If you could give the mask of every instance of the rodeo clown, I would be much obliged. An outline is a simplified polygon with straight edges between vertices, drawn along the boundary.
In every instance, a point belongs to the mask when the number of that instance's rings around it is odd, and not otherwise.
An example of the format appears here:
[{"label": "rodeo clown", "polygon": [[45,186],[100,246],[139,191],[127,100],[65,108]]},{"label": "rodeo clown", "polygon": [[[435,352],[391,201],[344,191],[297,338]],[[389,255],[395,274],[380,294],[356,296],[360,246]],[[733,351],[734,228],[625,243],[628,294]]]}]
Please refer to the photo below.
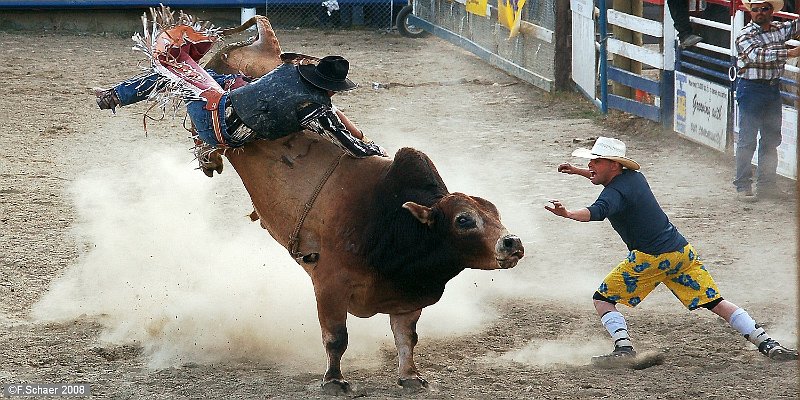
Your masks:
[{"label": "rodeo clown", "polygon": [[558,200],[552,200],[545,208],[557,216],[583,222],[608,220],[627,246],[630,252],[605,278],[593,295],[593,302],[601,322],[614,341],[614,349],[611,353],[594,357],[592,363],[602,366],[619,361],[628,361],[636,355],[625,318],[617,309],[617,304],[635,308],[653,290],[662,283],[690,310],[704,308],[723,318],[727,323],[757,347],[759,351],[770,359],[782,361],[799,359],[797,350],[784,347],[770,336],[745,310],[722,297],[717,285],[692,246],[669,220],[657,201],[644,175],[639,172],[639,164],[626,156],[626,145],[621,140],[599,136],[591,149],[577,149],[571,154],[575,157],[589,159],[588,168],[582,168],[566,163],[558,165],[558,171],[567,174],[576,174],[590,180],[592,184],[604,187],[596,201],[588,207],[572,210],[568,209]]},{"label": "rodeo clown", "polygon": [[364,140],[364,136],[346,116],[331,103],[331,98],[335,93],[354,89],[358,86],[348,78],[349,62],[341,56],[328,56],[321,59],[286,52],[280,56],[284,63],[259,79],[252,80],[241,74],[221,74],[199,67],[198,62],[220,38],[220,30],[181,12],[176,20],[167,6],[158,10],[152,9],[152,31],[148,32],[148,19],[143,15],[144,35],[134,34],[135,48],[148,55],[152,65],[144,74],[122,82],[110,89],[95,89],[96,101],[100,109],[112,109],[145,100],[153,101],[164,110],[177,98],[184,100],[192,124],[195,143],[195,153],[204,172],[210,177],[215,166],[208,157],[218,149],[238,148],[253,140],[260,139],[272,140],[306,129],[316,132],[355,157],[386,156],[382,148],[374,143]]}]

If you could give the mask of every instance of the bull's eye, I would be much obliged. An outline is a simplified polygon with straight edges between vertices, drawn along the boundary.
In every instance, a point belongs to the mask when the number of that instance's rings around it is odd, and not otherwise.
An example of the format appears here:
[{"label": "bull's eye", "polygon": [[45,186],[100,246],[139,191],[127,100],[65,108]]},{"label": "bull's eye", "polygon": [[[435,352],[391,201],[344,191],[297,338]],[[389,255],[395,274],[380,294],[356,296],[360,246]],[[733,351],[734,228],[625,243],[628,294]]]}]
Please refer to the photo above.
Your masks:
[{"label": "bull's eye", "polygon": [[477,225],[474,217],[468,214],[464,213],[457,216],[455,220],[457,227],[463,229],[468,229],[475,228]]}]

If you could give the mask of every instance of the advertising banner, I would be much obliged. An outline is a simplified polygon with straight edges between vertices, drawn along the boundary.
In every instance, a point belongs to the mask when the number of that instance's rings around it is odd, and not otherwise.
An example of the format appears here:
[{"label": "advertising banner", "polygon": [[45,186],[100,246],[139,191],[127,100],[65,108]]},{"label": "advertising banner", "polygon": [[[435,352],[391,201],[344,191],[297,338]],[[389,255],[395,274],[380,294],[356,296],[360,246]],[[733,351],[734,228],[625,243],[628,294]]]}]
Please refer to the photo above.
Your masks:
[{"label": "advertising banner", "polygon": [[726,148],[728,120],[729,89],[725,86],[721,85],[677,71],[675,71],[675,88],[674,131],[691,140],[723,152]]},{"label": "advertising banner", "polygon": [[466,7],[466,11],[475,15],[482,16],[487,16],[487,8],[488,0],[466,0],[465,7]]},{"label": "advertising banner", "polygon": [[521,20],[521,13],[526,0],[498,0],[498,22],[510,30],[509,38],[515,37],[519,32]]}]

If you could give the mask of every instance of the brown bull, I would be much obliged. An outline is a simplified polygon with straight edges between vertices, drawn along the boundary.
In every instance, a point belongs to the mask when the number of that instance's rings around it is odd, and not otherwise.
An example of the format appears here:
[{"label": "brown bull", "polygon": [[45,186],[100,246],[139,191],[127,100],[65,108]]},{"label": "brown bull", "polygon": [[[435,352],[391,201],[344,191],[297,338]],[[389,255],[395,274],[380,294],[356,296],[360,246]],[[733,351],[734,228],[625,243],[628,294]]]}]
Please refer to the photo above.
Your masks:
[{"label": "brown bull", "polygon": [[[357,159],[345,156],[337,146],[311,132],[300,132],[275,141],[254,141],[239,151],[228,151],[226,156],[241,178],[252,200],[255,210],[253,215],[272,236],[292,253],[312,279],[323,341],[328,361],[322,384],[326,390],[341,391],[349,387],[342,374],[340,362],[348,343],[346,321],[348,313],[361,317],[369,317],[377,313],[389,314],[399,358],[399,384],[418,388],[426,384],[413,362],[413,349],[417,342],[416,324],[423,308],[439,301],[447,281],[466,268],[489,270],[514,267],[524,253],[520,239],[508,233],[500,221],[497,209],[489,201],[459,193],[449,193],[432,162],[421,152],[407,148],[399,150],[394,158],[372,157]],[[221,50],[207,66],[221,72],[241,72],[258,77],[280,63],[280,47],[265,17],[257,17],[259,38],[250,44],[238,44]]]}]

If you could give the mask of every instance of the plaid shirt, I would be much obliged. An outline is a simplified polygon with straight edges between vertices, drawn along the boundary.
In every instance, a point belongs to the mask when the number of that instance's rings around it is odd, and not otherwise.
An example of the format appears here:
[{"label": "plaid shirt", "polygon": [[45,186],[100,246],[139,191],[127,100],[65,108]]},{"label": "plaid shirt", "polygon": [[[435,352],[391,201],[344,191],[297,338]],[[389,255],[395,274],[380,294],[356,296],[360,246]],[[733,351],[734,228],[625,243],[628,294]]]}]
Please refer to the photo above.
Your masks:
[{"label": "plaid shirt", "polygon": [[752,21],[743,28],[736,40],[738,77],[746,79],[771,79],[778,78],[782,75],[787,58],[787,47],[785,42],[798,33],[800,18],[792,21],[782,22],[772,21],[768,31],[762,30],[760,26]]}]

